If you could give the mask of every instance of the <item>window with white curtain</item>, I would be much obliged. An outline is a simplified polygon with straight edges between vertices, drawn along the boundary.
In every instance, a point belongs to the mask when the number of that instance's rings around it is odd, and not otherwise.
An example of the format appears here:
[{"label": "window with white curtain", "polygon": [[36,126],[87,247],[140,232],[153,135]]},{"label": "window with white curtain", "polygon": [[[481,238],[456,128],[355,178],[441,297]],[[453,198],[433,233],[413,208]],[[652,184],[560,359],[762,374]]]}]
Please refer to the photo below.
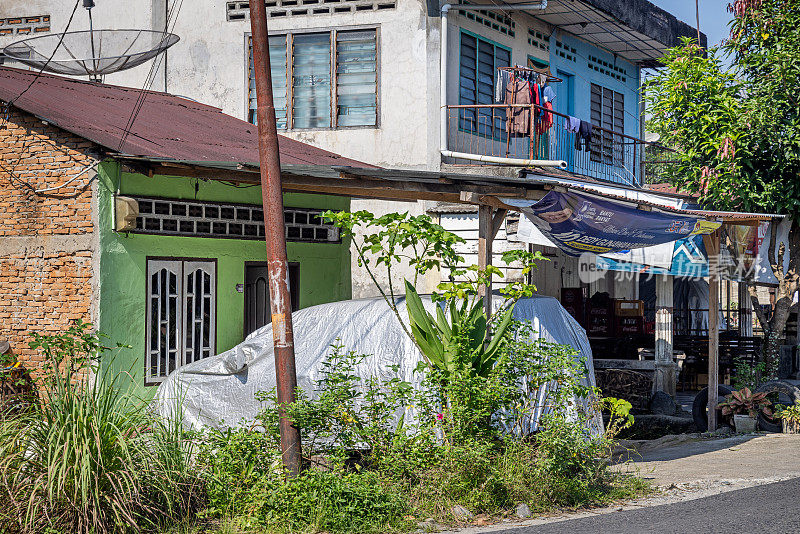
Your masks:
[{"label": "window with white curtain", "polygon": [[[377,126],[378,100],[378,74],[377,30],[363,29],[277,35],[269,37],[271,73],[278,129],[303,129]],[[249,39],[248,68],[249,77],[248,100],[248,121],[256,123],[256,100],[252,53],[252,41]]]},{"label": "window with white curtain", "polygon": [[166,258],[147,260],[147,287],[145,384],[159,383],[178,367],[211,356],[215,351],[216,307],[216,264],[214,260],[190,260]]}]

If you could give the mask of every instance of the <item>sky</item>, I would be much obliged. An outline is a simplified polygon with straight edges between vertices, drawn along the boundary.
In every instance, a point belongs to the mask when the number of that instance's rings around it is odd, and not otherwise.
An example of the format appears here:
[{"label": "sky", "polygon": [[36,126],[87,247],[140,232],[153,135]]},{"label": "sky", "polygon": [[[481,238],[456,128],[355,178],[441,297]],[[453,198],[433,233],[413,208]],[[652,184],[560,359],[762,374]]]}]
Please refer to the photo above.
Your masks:
[{"label": "sky", "polygon": [[[699,0],[700,16],[700,29],[708,38],[709,47],[718,45],[724,39],[728,37],[729,31],[727,25],[733,15],[726,10],[730,0]],[[695,28],[696,22],[695,0],[649,0],[655,5],[673,14],[680,20]]]}]

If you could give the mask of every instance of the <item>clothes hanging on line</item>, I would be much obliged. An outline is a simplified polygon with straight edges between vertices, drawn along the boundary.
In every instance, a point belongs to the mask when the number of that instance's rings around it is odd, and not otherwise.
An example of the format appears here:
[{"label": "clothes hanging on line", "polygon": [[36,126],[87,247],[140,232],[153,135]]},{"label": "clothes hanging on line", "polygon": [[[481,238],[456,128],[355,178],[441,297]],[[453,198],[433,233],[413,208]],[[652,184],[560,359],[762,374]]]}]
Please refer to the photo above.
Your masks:
[{"label": "clothes hanging on line", "polygon": [[583,151],[591,151],[592,124],[590,122],[581,120],[576,138],[575,145],[575,150],[580,150],[583,142]]},{"label": "clothes hanging on line", "polygon": [[565,128],[568,132],[575,133],[579,131],[581,120],[577,118],[572,116],[568,116],[565,121]]},{"label": "clothes hanging on line", "polygon": [[553,103],[556,98],[556,94],[550,85],[546,85],[542,90],[543,102],[548,102]]},{"label": "clothes hanging on line", "polygon": [[498,74],[495,86],[495,101],[499,103],[505,102],[504,101],[507,87],[509,83],[510,79],[510,72],[503,70],[498,70]]},{"label": "clothes hanging on line", "polygon": [[551,128],[553,124],[553,116],[552,112],[553,108],[552,104],[549,102],[545,102],[543,106],[544,110],[542,111],[541,115],[538,120],[536,129],[538,134],[542,134],[547,132]]},{"label": "clothes hanging on line", "polygon": [[507,108],[507,120],[506,125],[508,134],[529,135],[531,130],[531,112],[530,108],[531,100],[531,87],[528,81],[519,76],[514,76],[510,81],[506,89],[505,98],[505,105],[528,105],[523,107],[511,107]]}]

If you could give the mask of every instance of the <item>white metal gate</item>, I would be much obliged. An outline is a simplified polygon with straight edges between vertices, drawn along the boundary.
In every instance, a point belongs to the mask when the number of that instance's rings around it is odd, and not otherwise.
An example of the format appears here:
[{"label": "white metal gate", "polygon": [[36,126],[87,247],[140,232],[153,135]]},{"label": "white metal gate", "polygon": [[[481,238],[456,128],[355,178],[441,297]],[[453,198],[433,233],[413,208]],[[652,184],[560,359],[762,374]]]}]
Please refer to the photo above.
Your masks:
[{"label": "white metal gate", "polygon": [[216,262],[205,260],[152,259],[147,261],[147,318],[145,380],[147,384],[158,383],[178,367],[212,355],[215,347],[216,311]]}]

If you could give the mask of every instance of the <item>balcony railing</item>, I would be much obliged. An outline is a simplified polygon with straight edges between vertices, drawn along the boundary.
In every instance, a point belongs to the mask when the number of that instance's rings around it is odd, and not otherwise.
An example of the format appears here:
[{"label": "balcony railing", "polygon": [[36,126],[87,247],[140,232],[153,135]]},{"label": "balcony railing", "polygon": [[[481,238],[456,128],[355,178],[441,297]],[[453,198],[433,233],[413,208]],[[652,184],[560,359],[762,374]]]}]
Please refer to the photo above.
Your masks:
[{"label": "balcony railing", "polygon": [[[567,115],[545,109],[536,105],[515,105],[498,104],[494,105],[447,105],[447,118],[448,150],[454,152],[526,160],[564,160],[567,164],[567,170],[571,173],[605,181],[640,186],[643,182],[642,153],[646,142],[640,139],[593,125],[591,139],[588,148],[584,142],[576,146],[576,134],[566,129]],[[526,135],[508,134],[507,129],[507,112],[513,108],[531,108],[531,131]],[[552,126],[546,129],[541,127],[545,112],[552,114]],[[450,158],[448,163],[477,164],[473,160]]]}]

